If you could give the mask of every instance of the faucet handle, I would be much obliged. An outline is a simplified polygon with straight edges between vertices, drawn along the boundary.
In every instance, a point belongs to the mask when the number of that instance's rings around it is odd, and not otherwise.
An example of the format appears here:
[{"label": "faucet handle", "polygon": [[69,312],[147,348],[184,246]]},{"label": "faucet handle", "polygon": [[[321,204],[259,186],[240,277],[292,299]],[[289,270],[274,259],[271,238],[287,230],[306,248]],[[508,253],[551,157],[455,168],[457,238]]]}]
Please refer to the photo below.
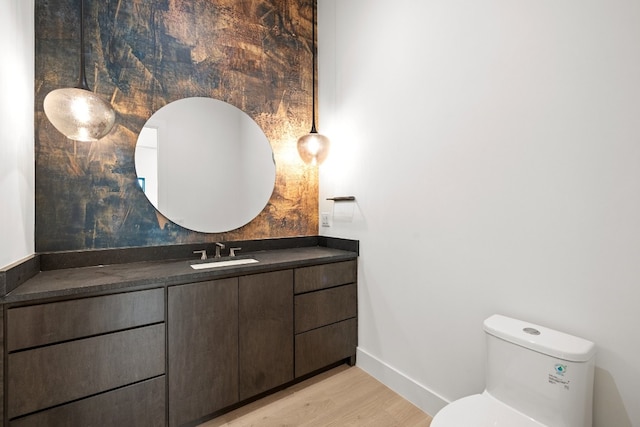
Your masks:
[{"label": "faucet handle", "polygon": [[241,248],[240,247],[236,247],[234,248],[230,248],[230,255],[228,256],[232,257],[236,256],[236,253],[234,252],[241,250]]},{"label": "faucet handle", "polygon": [[201,260],[206,260],[207,258],[207,256],[206,249],[204,250],[196,250],[192,252],[195,254],[201,254]]}]

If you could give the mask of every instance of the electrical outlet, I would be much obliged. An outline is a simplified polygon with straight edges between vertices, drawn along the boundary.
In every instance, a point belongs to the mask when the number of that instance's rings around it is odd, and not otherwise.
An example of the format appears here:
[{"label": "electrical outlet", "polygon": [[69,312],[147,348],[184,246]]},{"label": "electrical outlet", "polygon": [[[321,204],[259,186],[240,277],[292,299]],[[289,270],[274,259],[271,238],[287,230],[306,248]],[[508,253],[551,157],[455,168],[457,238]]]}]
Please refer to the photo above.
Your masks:
[{"label": "electrical outlet", "polygon": [[330,227],[330,214],[325,212],[324,212],[322,213],[321,214],[321,226],[324,227]]}]

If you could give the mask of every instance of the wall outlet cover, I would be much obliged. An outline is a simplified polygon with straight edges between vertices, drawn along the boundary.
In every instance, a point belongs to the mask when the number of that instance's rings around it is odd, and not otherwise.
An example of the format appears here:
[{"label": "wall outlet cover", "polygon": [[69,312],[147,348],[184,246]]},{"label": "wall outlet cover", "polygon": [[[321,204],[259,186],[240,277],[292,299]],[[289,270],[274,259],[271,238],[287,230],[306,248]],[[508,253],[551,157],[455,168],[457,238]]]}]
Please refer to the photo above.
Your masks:
[{"label": "wall outlet cover", "polygon": [[326,212],[322,212],[324,213],[321,213],[321,226],[324,227],[330,227],[330,214]]}]

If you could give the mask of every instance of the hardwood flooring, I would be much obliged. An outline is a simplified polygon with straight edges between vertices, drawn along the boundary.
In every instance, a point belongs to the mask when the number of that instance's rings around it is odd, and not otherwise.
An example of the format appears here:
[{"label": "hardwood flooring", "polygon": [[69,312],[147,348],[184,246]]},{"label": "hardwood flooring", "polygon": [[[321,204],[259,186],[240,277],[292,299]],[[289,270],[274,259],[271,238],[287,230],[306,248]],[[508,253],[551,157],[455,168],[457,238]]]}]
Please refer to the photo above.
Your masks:
[{"label": "hardwood flooring", "polygon": [[357,367],[342,365],[331,370],[200,425],[199,427],[273,427],[277,426],[298,427],[324,427],[331,426],[338,427],[355,426],[378,427],[429,427],[432,418]]}]

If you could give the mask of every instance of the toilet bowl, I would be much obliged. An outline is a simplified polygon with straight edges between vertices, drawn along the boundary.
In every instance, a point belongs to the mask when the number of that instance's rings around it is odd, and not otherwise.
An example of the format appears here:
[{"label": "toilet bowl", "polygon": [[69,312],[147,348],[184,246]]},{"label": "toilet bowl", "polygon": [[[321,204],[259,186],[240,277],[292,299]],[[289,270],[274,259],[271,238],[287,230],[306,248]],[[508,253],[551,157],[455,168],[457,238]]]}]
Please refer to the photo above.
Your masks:
[{"label": "toilet bowl", "polygon": [[595,345],[590,341],[537,325],[495,314],[484,321],[487,346],[486,388],[483,393],[465,397],[451,403],[438,412],[431,423],[432,427],[592,427],[593,382],[595,362]]},{"label": "toilet bowl", "polygon": [[485,392],[485,393],[468,396],[458,400],[448,405],[439,412],[431,423],[431,427],[448,427],[452,426],[463,427],[543,427],[544,425],[521,413],[506,405]]}]

